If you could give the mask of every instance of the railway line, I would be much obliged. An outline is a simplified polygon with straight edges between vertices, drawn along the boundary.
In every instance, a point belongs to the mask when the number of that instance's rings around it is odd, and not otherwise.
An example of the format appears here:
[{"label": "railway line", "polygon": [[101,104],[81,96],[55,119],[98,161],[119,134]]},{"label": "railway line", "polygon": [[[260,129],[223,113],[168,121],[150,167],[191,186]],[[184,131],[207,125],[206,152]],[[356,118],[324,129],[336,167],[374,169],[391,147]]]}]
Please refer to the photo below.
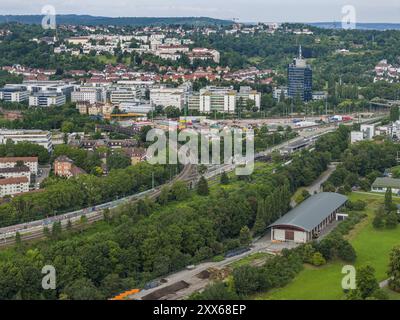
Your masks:
[{"label": "railway line", "polygon": [[70,220],[73,228],[78,228],[82,225],[78,224],[84,216],[87,220],[87,225],[104,219],[103,211],[106,209],[113,209],[123,204],[140,200],[146,198],[155,199],[160,195],[162,186],[169,186],[178,181],[182,181],[189,184],[191,188],[198,178],[196,168],[194,165],[186,165],[183,169],[173,180],[165,184],[138,194],[133,195],[93,207],[80,210],[56,216],[50,218],[42,219],[30,222],[2,228],[0,228],[0,248],[15,244],[16,240],[16,233],[19,233],[22,241],[28,241],[42,239],[45,237],[44,232],[44,228],[51,225],[56,222],[61,222],[62,228],[66,228]]}]

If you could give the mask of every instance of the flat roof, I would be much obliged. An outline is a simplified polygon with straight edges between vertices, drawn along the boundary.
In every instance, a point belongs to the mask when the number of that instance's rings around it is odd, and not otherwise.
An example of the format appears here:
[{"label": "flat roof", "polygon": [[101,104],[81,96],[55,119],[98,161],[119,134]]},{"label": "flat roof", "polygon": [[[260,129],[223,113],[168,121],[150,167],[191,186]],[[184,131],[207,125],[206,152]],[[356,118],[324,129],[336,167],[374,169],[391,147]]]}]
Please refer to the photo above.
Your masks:
[{"label": "flat roof", "polygon": [[373,188],[386,188],[390,187],[391,188],[400,189],[400,179],[391,178],[387,177],[378,177],[374,182],[372,185]]},{"label": "flat roof", "polygon": [[286,227],[296,227],[308,232],[312,230],[331,214],[347,202],[348,198],[346,196],[336,193],[321,192],[321,193],[317,194],[310,197],[283,216],[268,227],[279,227],[277,226]]}]

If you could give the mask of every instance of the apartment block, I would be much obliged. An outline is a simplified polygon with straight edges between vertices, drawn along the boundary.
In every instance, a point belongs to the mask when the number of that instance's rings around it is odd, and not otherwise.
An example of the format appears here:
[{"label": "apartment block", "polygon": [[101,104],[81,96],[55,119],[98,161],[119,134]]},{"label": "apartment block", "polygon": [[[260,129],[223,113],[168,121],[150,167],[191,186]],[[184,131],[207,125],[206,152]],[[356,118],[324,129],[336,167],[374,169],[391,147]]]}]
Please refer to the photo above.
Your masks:
[{"label": "apartment block", "polygon": [[213,87],[209,86],[200,90],[200,92],[194,93],[188,97],[188,108],[191,110],[197,110],[203,113],[217,112],[226,113],[234,113],[238,107],[245,108],[250,100],[254,102],[253,105],[255,108],[260,109],[261,99],[261,94],[249,87],[241,87],[239,92],[230,87]]},{"label": "apartment block", "polygon": [[19,177],[15,178],[8,178],[0,179],[0,197],[8,196],[22,193],[27,192],[29,192],[29,181],[27,177]]},{"label": "apartment block", "polygon": [[24,165],[20,166],[18,166],[6,168],[0,168],[0,179],[9,178],[15,178],[22,177],[26,177],[29,181],[30,183],[31,177],[31,173],[30,168]]},{"label": "apartment block", "polygon": [[[5,169],[9,169],[24,168],[22,169],[28,168],[31,175],[37,175],[38,171],[38,158],[36,157],[2,157],[4,158],[0,158],[0,173],[2,169],[3,170],[5,175],[7,173]],[[23,166],[18,167],[19,163],[23,164]],[[14,177],[11,172],[7,172],[12,176],[10,177]],[[1,177],[1,172],[0,175]]]},{"label": "apartment block", "polygon": [[174,88],[164,87],[162,86],[158,88],[152,88],[150,91],[150,103],[152,107],[161,106],[164,108],[170,106],[172,106],[179,109],[183,109],[185,102],[185,98],[188,90],[184,87]]}]

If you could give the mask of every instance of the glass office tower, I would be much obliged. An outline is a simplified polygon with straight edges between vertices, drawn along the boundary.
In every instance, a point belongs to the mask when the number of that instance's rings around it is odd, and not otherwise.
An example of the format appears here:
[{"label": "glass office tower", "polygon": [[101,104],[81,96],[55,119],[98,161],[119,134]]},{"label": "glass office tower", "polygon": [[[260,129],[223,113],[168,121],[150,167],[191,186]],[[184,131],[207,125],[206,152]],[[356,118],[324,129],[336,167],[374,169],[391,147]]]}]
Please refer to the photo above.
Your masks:
[{"label": "glass office tower", "polygon": [[311,66],[307,64],[305,59],[303,59],[301,45],[299,49],[299,54],[298,58],[295,58],[292,64],[289,65],[288,70],[288,96],[294,99],[299,96],[303,101],[308,101],[312,100],[312,71]]}]

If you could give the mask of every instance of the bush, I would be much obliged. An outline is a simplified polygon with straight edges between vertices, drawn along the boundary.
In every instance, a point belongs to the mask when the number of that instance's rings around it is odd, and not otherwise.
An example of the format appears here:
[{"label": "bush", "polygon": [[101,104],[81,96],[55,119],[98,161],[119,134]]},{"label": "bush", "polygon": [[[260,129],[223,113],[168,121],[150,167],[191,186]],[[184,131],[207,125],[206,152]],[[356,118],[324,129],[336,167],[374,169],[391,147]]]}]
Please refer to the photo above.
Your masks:
[{"label": "bush", "polygon": [[365,202],[361,200],[358,200],[353,202],[351,201],[348,202],[347,207],[351,210],[358,211],[362,211],[364,210],[366,206],[366,202]]},{"label": "bush", "polygon": [[326,261],[321,253],[317,252],[315,252],[312,257],[311,263],[315,266],[321,266],[327,263],[326,262]]},{"label": "bush", "polygon": [[383,215],[378,213],[377,213],[374,218],[372,224],[375,229],[378,229],[383,228],[384,224]]},{"label": "bush", "polygon": [[391,212],[387,215],[386,222],[386,227],[392,229],[396,228],[398,224],[398,216],[396,212]]},{"label": "bush", "polygon": [[354,249],[350,243],[346,240],[342,239],[341,240],[337,248],[337,255],[338,257],[346,262],[354,262],[356,259],[356,253]]}]

